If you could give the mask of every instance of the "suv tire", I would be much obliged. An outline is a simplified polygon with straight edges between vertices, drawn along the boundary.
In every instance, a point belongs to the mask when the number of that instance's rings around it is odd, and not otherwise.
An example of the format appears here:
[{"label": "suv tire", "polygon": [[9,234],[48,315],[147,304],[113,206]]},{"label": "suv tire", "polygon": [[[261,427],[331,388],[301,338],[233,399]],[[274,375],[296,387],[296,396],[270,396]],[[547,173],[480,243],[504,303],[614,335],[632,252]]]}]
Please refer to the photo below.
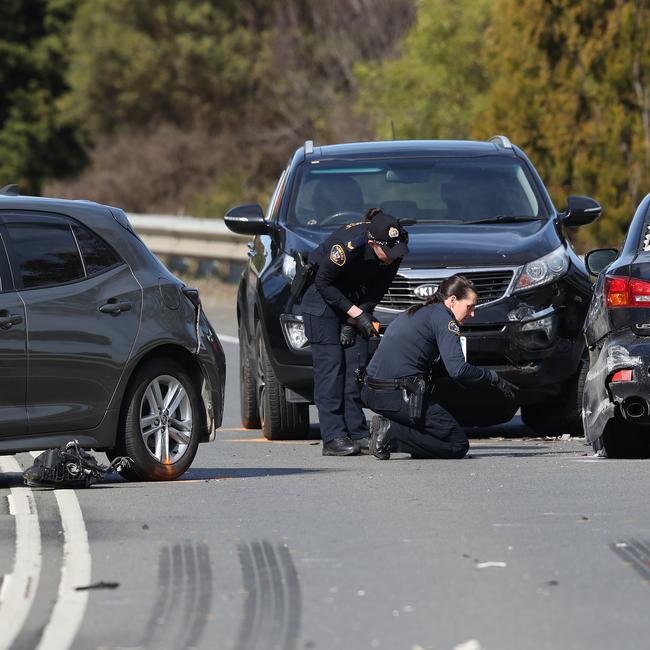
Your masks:
[{"label": "suv tire", "polygon": [[[146,363],[134,374],[126,394],[118,432],[118,446],[106,453],[110,460],[119,455],[128,456],[134,462],[131,466],[122,470],[121,475],[129,480],[173,480],[180,476],[188,469],[194,458],[199,443],[201,410],[199,395],[190,377],[180,365],[173,360],[160,358]],[[160,435],[154,432],[161,427],[165,427]],[[165,455],[165,443],[168,449]],[[168,462],[164,462],[166,454]]]},{"label": "suv tire", "polygon": [[309,431],[309,404],[288,402],[285,397],[284,387],[277,380],[266,349],[261,325],[258,323],[256,327],[257,359],[257,400],[259,407],[259,415],[263,435],[270,440],[295,439],[307,438]]},{"label": "suv tire", "polygon": [[260,415],[257,396],[257,384],[254,369],[254,364],[249,353],[249,347],[245,337],[245,333],[240,324],[239,333],[240,379],[240,407],[242,426],[246,429],[259,429],[261,425]]},{"label": "suv tire", "polygon": [[577,372],[565,385],[562,394],[536,404],[521,406],[521,416],[524,423],[540,435],[558,436],[569,433],[572,437],[579,437],[584,435],[582,419],[582,399],[586,378],[589,368],[589,360],[583,357]]}]

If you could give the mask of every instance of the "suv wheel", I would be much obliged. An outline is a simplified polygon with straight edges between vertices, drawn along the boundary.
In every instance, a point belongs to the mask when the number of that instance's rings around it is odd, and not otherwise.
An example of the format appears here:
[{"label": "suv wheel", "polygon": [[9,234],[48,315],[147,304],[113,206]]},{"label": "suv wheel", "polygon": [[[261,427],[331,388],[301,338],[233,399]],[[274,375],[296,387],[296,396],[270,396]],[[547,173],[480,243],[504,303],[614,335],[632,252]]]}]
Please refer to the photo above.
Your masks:
[{"label": "suv wheel", "polygon": [[257,400],[262,431],[265,437],[270,440],[293,439],[307,438],[309,430],[309,408],[307,404],[299,403],[291,403],[286,400],[283,386],[277,381],[265,345],[261,326],[259,322],[256,328],[257,360]]},{"label": "suv wheel", "polygon": [[587,359],[582,359],[577,373],[568,381],[559,397],[554,397],[532,405],[522,406],[521,411],[521,416],[524,423],[540,435],[557,436],[567,434],[578,437],[583,436],[582,411],[582,399],[586,378],[589,368],[589,363]]},{"label": "suv wheel", "polygon": [[250,356],[245,332],[240,325],[239,332],[240,378],[240,405],[242,426],[246,429],[259,429],[261,425],[257,396],[257,384],[253,365],[253,361]]},{"label": "suv wheel", "polygon": [[200,402],[198,393],[189,376],[179,364],[169,359],[157,359],[146,364],[136,372],[127,391],[118,436],[118,447],[107,454],[111,458],[121,454],[130,457],[134,463],[120,473],[129,480],[172,480],[183,474],[189,467],[197,451],[200,432]]}]

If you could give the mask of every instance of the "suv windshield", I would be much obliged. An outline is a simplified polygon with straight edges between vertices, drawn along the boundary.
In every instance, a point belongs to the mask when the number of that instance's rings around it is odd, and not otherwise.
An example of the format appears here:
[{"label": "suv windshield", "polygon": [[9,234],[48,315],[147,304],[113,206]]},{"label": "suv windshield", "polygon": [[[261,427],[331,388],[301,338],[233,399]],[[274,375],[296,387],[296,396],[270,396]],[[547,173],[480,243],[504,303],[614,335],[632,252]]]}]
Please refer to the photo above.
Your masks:
[{"label": "suv windshield", "polygon": [[502,222],[547,218],[546,209],[520,161],[513,158],[488,156],[467,158],[439,158],[390,160],[382,159],[312,161],[301,166],[287,215],[287,224],[296,226],[335,227],[357,220],[364,211],[372,207],[378,207],[399,218],[416,219],[418,223],[435,222],[467,223],[472,222]]}]

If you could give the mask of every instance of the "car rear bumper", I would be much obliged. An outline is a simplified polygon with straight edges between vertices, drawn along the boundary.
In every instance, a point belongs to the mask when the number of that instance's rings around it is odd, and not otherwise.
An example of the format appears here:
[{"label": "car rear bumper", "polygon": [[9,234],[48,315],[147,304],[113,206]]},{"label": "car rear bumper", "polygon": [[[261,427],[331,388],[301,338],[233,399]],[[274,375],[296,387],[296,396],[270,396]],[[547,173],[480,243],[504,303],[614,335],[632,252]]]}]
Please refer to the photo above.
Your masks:
[{"label": "car rear bumper", "polygon": [[[592,360],[583,395],[583,424],[587,440],[593,442],[601,436],[609,420],[618,416],[636,424],[650,426],[650,341],[650,337],[642,337],[626,330],[609,336],[596,358]],[[610,381],[618,370],[632,370],[632,379],[628,381]]]}]

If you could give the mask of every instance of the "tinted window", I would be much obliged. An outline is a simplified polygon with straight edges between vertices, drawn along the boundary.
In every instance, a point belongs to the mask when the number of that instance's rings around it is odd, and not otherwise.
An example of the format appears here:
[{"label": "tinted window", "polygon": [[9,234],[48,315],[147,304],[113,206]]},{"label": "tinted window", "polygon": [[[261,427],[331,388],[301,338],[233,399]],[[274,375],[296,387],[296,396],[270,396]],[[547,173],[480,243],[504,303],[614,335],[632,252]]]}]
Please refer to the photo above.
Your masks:
[{"label": "tinted window", "polygon": [[25,288],[30,288],[64,283],[81,279],[85,276],[77,245],[69,225],[64,222],[59,223],[11,223],[6,225],[11,239],[14,257]]},{"label": "tinted window", "polygon": [[120,263],[121,259],[119,257],[107,243],[98,236],[86,228],[78,224],[74,224],[73,227],[84,261],[87,275],[90,276],[101,272]]},{"label": "tinted window", "polygon": [[370,159],[359,161],[323,161],[302,166],[299,180],[290,205],[288,219],[291,224],[311,226],[339,226],[372,207],[379,207],[399,218],[413,218],[421,222],[442,220],[462,223],[468,221],[503,216],[546,217],[546,211],[521,162],[513,158],[486,156],[469,158],[407,159],[396,160]]}]

